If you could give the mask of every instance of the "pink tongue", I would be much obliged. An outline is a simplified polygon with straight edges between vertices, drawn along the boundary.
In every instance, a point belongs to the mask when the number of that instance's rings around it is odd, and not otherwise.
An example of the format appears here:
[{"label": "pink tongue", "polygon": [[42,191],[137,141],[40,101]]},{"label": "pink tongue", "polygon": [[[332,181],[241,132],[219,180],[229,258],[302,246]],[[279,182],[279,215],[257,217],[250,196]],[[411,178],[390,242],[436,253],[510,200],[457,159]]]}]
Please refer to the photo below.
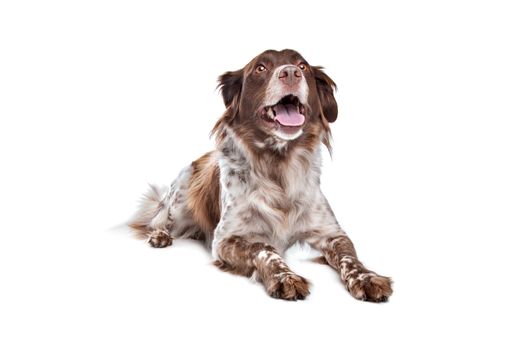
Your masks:
[{"label": "pink tongue", "polygon": [[297,112],[297,108],[293,105],[289,104],[290,105],[284,105],[278,104],[273,108],[276,115],[275,118],[281,125],[288,126],[299,126],[303,125],[305,118],[303,115]]}]

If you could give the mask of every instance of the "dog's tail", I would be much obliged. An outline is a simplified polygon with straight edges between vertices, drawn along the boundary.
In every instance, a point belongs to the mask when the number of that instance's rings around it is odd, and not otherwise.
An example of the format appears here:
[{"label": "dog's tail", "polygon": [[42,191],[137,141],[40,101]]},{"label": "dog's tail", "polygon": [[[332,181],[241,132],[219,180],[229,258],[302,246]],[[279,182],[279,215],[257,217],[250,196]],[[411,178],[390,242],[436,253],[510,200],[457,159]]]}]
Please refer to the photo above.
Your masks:
[{"label": "dog's tail", "polygon": [[159,187],[151,184],[149,189],[142,199],[139,209],[129,222],[128,226],[133,229],[138,236],[142,238],[146,238],[148,234],[152,230],[159,228],[165,228],[169,222],[169,208],[168,201],[169,189],[164,187]]}]

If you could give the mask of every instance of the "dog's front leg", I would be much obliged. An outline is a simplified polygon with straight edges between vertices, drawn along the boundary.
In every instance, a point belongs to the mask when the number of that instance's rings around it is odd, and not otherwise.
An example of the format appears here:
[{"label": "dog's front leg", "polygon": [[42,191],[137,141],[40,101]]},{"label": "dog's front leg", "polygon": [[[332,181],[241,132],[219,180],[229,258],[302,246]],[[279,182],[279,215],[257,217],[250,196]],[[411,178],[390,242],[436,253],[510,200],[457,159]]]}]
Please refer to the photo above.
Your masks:
[{"label": "dog's front leg", "polygon": [[273,247],[265,243],[252,241],[241,236],[231,236],[221,240],[217,246],[217,253],[218,259],[214,264],[223,270],[249,277],[255,274],[256,278],[261,281],[264,285],[268,294],[273,297],[288,300],[293,300],[304,299],[309,293],[308,284],[307,280],[291,271],[282,258]]},{"label": "dog's front leg", "polygon": [[387,301],[389,296],[392,294],[391,279],[387,277],[381,276],[372,271],[367,269],[358,259],[353,244],[347,235],[342,231],[334,235],[327,235],[317,231],[310,236],[306,241],[312,246],[322,252],[324,258],[329,265],[339,272],[341,279],[350,293],[357,299],[376,302],[380,302]]}]

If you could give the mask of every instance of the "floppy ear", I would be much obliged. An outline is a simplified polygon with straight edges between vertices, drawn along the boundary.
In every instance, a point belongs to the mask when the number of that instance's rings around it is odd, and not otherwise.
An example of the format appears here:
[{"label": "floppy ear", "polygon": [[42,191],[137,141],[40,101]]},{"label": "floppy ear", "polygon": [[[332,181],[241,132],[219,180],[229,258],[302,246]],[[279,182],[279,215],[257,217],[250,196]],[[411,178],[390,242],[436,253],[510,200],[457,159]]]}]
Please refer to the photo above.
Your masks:
[{"label": "floppy ear", "polygon": [[313,68],[317,88],[317,92],[319,97],[323,115],[326,120],[331,123],[337,119],[338,113],[338,108],[337,103],[334,96],[334,92],[336,89],[336,85],[334,81],[326,74],[322,71],[323,67],[317,66]]},{"label": "floppy ear", "polygon": [[227,72],[221,75],[218,80],[218,87],[221,91],[224,103],[227,108],[230,107],[234,100],[238,100],[240,96],[242,88],[243,76],[243,69],[231,72]]}]

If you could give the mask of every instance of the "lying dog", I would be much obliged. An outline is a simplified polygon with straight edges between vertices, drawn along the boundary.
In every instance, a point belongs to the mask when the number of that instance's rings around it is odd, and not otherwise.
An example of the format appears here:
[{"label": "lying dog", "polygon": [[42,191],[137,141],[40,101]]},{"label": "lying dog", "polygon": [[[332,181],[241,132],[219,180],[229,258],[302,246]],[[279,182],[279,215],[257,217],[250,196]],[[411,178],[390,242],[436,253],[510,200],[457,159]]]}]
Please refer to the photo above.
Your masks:
[{"label": "lying dog", "polygon": [[252,276],[262,282],[270,296],[290,300],[304,299],[309,293],[308,281],[291,271],[280,255],[295,242],[306,242],[323,254],[322,260],[338,271],[346,288],[357,299],[379,302],[386,301],[392,293],[391,280],[367,269],[358,259],[353,244],[339,225],[326,199],[320,190],[321,142],[330,150],[330,123],[337,119],[338,108],[334,95],[335,83],[318,67],[309,65],[298,52],[290,50],[277,51],[269,50],[257,56],[242,69],[224,74],[218,79],[226,111],[211,130],[216,139],[216,149],[204,155],[183,170],[168,190],[152,187],[130,226],[145,237],[153,247],[165,247],[171,244],[173,238],[191,238],[204,240],[212,249],[215,264],[223,270],[246,276]]}]

